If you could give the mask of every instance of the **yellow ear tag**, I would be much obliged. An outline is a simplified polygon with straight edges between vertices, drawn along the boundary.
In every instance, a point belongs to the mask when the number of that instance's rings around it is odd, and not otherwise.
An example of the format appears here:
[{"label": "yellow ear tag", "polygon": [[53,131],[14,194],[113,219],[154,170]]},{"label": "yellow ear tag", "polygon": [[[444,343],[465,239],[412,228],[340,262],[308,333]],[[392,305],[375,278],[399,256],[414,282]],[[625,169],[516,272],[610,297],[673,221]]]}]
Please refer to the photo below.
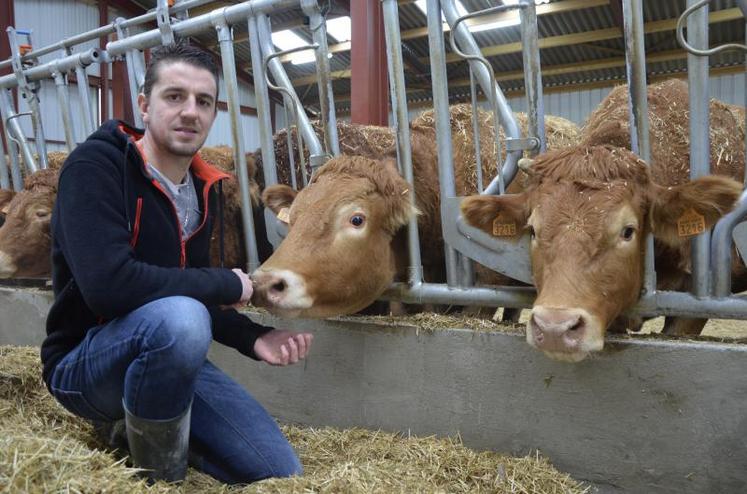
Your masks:
[{"label": "yellow ear tag", "polygon": [[277,217],[281,222],[288,224],[289,222],[289,208],[285,207],[278,212]]},{"label": "yellow ear tag", "polygon": [[677,221],[678,235],[681,237],[693,236],[704,232],[706,228],[704,216],[696,212],[693,208],[688,208]]},{"label": "yellow ear tag", "polygon": [[516,223],[510,218],[505,218],[501,213],[493,220],[492,231],[493,236],[500,237],[516,236],[517,229],[516,228]]}]

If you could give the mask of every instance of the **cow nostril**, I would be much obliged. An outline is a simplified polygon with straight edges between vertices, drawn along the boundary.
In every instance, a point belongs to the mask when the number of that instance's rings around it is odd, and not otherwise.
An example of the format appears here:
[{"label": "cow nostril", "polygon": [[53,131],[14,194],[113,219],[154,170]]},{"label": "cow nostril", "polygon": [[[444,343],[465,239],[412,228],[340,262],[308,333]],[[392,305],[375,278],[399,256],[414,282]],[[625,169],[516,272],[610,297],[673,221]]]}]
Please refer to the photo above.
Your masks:
[{"label": "cow nostril", "polygon": [[583,325],[583,321],[580,317],[578,320],[578,321],[569,328],[568,331],[573,331],[578,330],[582,328],[584,324]]},{"label": "cow nostril", "polygon": [[271,290],[278,292],[281,292],[285,290],[286,286],[286,284],[284,280],[282,280],[275,283],[271,286]]}]

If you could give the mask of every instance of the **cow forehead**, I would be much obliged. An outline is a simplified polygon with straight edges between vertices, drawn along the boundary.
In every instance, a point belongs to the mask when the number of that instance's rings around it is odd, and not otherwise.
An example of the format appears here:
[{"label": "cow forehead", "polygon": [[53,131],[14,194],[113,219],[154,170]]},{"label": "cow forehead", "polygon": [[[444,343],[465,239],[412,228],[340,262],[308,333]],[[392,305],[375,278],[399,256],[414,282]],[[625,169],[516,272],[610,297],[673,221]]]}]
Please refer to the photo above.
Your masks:
[{"label": "cow forehead", "polygon": [[377,190],[371,181],[361,177],[335,176],[321,178],[301,191],[294,201],[291,210],[291,220],[296,216],[311,213],[322,213],[328,215],[347,204],[354,202],[365,203],[370,202],[370,198]]},{"label": "cow forehead", "polygon": [[596,183],[592,186],[588,183],[575,181],[568,183],[557,183],[540,187],[532,194],[530,223],[546,237],[551,237],[561,233],[579,233],[594,240],[603,237],[611,225],[630,218],[639,218],[643,213],[644,202],[643,198],[644,194],[627,181],[618,181],[607,183]]}]

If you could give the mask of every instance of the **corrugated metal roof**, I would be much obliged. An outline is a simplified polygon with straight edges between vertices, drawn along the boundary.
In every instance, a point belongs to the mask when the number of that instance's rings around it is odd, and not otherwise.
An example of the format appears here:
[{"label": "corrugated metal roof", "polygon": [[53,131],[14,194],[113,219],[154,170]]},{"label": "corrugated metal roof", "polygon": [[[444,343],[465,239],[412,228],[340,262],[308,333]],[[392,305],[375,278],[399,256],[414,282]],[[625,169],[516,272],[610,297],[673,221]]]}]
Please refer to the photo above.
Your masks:
[{"label": "corrugated metal roof", "polygon": [[[541,49],[543,85],[549,88],[569,87],[606,81],[624,81],[625,75],[621,12],[620,0],[579,2],[572,0],[555,0],[540,8],[550,12],[537,15],[540,38],[555,45]],[[652,22],[666,23],[667,30],[646,33],[645,40],[648,61],[647,70],[652,76],[687,71],[687,60],[676,39],[673,24],[686,8],[686,0],[657,0],[643,2],[644,22],[650,27]],[[514,52],[488,57],[505,92],[520,91],[524,84],[520,77],[505,79],[508,74],[522,72],[522,53]],[[745,20],[732,15],[732,19],[709,25],[710,47],[730,42],[745,43]],[[504,28],[475,33],[476,42],[483,49],[522,41],[518,25]],[[464,61],[447,64],[447,72],[450,83],[449,94],[452,99],[460,99],[469,95],[469,84],[458,83],[469,79],[469,67]],[[426,17],[412,1],[406,1],[399,6],[399,22],[402,34],[426,27]],[[406,74],[409,99],[415,103],[432,98],[428,89],[429,75],[413,73],[411,67]],[[309,40],[309,29],[302,25],[303,14],[300,8],[272,16],[273,26],[285,26],[295,22],[294,32]],[[422,66],[429,68],[427,35],[405,39],[402,44],[409,56],[419,58]],[[349,106],[350,78],[344,77],[333,81],[337,109],[344,110]],[[710,57],[711,68],[732,67],[744,62],[744,54],[731,53]],[[291,81],[315,74],[315,64],[296,65],[284,63]],[[315,106],[317,90],[315,83],[303,82],[296,90],[306,106]],[[333,72],[350,70],[350,51],[334,53],[329,67]],[[237,63],[242,70],[250,69],[251,64],[248,43],[242,40],[235,47]],[[709,5],[710,12],[727,11],[733,14],[737,7],[737,0],[712,0]],[[462,0],[469,12],[497,5],[496,0]],[[346,2],[333,2],[333,15],[344,14]],[[246,38],[246,24],[234,28],[238,39]],[[137,0],[144,8],[156,7],[157,0]],[[208,35],[200,37],[204,45],[215,46]],[[571,35],[561,43],[555,37]],[[577,5],[573,10],[563,9],[569,5]],[[446,39],[447,54],[452,52]],[[330,46],[337,43],[330,39]]]}]

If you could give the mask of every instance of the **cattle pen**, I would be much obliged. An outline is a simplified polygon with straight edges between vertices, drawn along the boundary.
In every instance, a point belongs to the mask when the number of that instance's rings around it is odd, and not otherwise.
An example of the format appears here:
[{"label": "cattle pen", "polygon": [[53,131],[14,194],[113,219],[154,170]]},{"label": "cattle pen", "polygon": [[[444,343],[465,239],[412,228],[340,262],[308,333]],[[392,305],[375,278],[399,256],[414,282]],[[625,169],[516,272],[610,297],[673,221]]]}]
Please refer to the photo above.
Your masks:
[{"label": "cattle pen", "polygon": [[[417,436],[459,437],[470,448],[522,456],[539,450],[553,465],[596,492],[743,492],[747,487],[747,322],[728,337],[641,335],[639,326],[617,334],[602,334],[604,349],[577,363],[557,362],[536,351],[531,329],[444,315],[435,325],[423,314],[404,318],[338,315],[330,318],[297,318],[250,307],[245,313],[264,324],[314,333],[314,352],[303,364],[280,370],[260,365],[214,343],[209,357],[255,395],[281,423],[391,431]],[[539,30],[539,18],[556,9],[611,8],[617,19],[623,51],[604,46],[599,52],[615,52],[627,84],[625,133],[629,150],[651,166],[657,142],[647,67],[652,41],[646,37],[665,24],[646,21],[644,0],[578,2],[574,0],[469,2],[470,12],[453,0],[425,0],[425,24],[416,35],[426,38],[418,56],[407,43],[416,30],[402,28],[413,1],[362,1],[378,10],[387,131],[380,157],[392,157],[397,174],[409,186],[400,193],[411,213],[400,226],[405,248],[405,272],[374,297],[380,302],[419,307],[460,306],[532,310],[538,295],[532,253],[535,232],[495,216],[487,230],[470,223],[461,209],[467,194],[457,188],[459,138],[454,132],[451,64],[462,63],[469,104],[470,163],[476,175],[474,197],[511,197],[519,179],[532,181],[532,157],[540,163],[548,148],[544,74],[573,69],[574,62],[546,67],[539,55],[550,32]],[[325,165],[344,155],[345,114],[339,111],[339,79],[350,76],[329,68],[333,54],[347,48],[329,42],[330,5],[313,0],[181,1],[156,0],[110,22],[107,11],[96,27],[41,47],[32,44],[33,30],[7,25],[10,57],[0,61],[0,112],[3,132],[0,188],[22,194],[27,177],[54,166],[44,129],[54,127],[43,105],[56,108],[64,138],[55,144],[68,153],[99,125],[103,115],[125,116],[141,127],[136,101],[149,49],[187,39],[212,48],[222,67],[223,145],[228,142],[237,185],[238,229],[248,273],[263,267],[262,239],[277,251],[292,231],[286,212],[257,207],[255,188],[277,186],[285,175],[298,191],[311,185]],[[698,212],[675,219],[687,241],[686,282],[663,287],[653,233],[643,228],[641,290],[621,314],[632,321],[651,318],[747,320],[747,298],[741,287],[747,254],[747,192],[743,187],[734,204],[711,222]],[[686,148],[688,179],[695,181],[712,173],[715,122],[710,121],[709,60],[729,53],[744,97],[747,2],[722,0],[710,14],[708,0],[675,1],[670,40],[681,51],[689,94]],[[20,278],[0,285],[0,345],[39,346],[45,335],[45,319],[54,295],[46,278]],[[424,266],[422,206],[418,201],[417,132],[430,137],[438,178],[435,217],[442,235],[443,279],[429,279]],[[516,16],[514,48],[519,60],[524,129],[500,83],[507,80],[490,61],[502,48],[486,49],[472,26]],[[745,184],[745,101],[722,107],[733,129],[728,146],[715,151],[719,164],[733,158]],[[417,66],[428,76],[427,97],[433,108],[425,125],[414,124],[412,92],[424,92],[422,79],[410,73]],[[309,32],[304,46],[280,49],[273,39],[276,25],[302,27]],[[106,111],[97,106],[109,100],[85,85],[92,77],[119,85],[124,100]],[[286,66],[294,55],[307,50],[313,53],[314,71],[299,84]],[[716,37],[708,30],[713,18],[736,24],[737,39],[709,49]],[[513,281],[502,286],[480,285],[477,263]],[[259,186],[245,135],[252,134],[262,163]],[[10,256],[2,251],[3,230],[0,226],[0,265]],[[284,145],[272,133],[285,124]],[[496,163],[489,169],[480,162],[487,156]],[[107,75],[116,66],[122,82]],[[246,101],[255,105],[248,120]],[[314,96],[313,106],[299,88]],[[481,122],[478,107],[490,117]],[[52,103],[39,97],[54,94]]]}]

